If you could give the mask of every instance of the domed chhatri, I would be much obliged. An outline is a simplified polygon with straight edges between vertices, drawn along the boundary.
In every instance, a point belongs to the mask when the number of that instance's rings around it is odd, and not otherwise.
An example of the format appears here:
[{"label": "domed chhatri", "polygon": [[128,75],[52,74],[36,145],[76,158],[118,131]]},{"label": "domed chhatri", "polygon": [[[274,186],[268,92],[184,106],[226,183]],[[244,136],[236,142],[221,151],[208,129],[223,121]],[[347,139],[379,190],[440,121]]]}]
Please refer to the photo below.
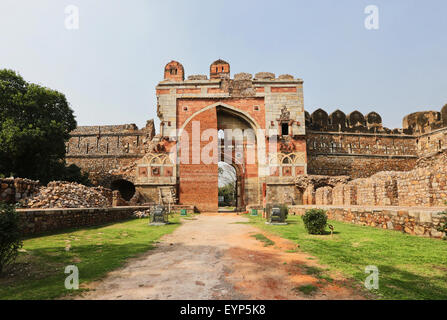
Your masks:
[{"label": "domed chhatri", "polygon": [[219,59],[215,61],[210,65],[210,78],[213,79],[219,79],[226,78],[224,79],[230,78],[230,67],[229,63],[221,59]]}]

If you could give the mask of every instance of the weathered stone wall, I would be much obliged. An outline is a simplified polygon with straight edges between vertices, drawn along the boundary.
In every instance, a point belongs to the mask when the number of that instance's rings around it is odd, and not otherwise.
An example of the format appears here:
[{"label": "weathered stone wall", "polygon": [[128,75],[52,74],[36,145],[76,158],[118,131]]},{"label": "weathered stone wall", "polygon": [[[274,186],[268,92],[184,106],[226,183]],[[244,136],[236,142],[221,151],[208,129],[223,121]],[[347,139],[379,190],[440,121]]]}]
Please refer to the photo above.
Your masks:
[{"label": "weathered stone wall", "polygon": [[412,136],[400,134],[382,134],[331,132],[318,132],[308,131],[306,135],[307,144],[308,166],[308,173],[318,175],[329,175],[333,176],[342,175],[348,175],[354,178],[367,177],[381,171],[407,171],[413,169],[417,159],[416,138]]},{"label": "weathered stone wall", "polygon": [[303,198],[302,203],[305,205],[312,205],[316,203],[316,200],[315,189],[313,185],[309,185],[304,191],[303,194]]},{"label": "weathered stone wall", "polygon": [[140,155],[145,153],[145,146],[151,141],[155,134],[155,130],[153,120],[149,120],[145,128],[139,130],[137,126],[133,124],[110,126],[80,126],[71,132],[69,141],[66,144],[67,156],[70,157],[90,155],[112,156],[133,155]]},{"label": "weathered stone wall", "polygon": [[336,205],[344,205],[345,200],[344,199],[345,195],[344,190],[344,186],[343,184],[339,184],[335,186],[332,191],[333,199],[333,204]]},{"label": "weathered stone wall", "polygon": [[306,210],[314,208],[322,209],[326,210],[329,219],[366,226],[399,231],[410,234],[427,237],[437,238],[441,238],[446,234],[438,230],[444,217],[439,210],[428,210],[401,208],[394,208],[390,207],[386,208],[362,207],[343,207],[318,205],[320,206],[289,206],[289,214],[298,215],[304,215]]},{"label": "weathered stone wall", "polygon": [[[117,172],[122,168],[130,165],[144,156],[148,149],[152,147],[151,142],[155,135],[154,120],[149,120],[144,128],[139,129],[136,125],[132,124],[109,126],[81,126],[70,133],[70,138],[66,145],[66,160],[68,164],[74,164],[78,166],[85,172],[89,173],[90,178],[94,184],[109,187],[112,180],[117,179]],[[132,180],[132,176],[127,178]]]},{"label": "weathered stone wall", "polygon": [[17,209],[20,216],[24,235],[30,235],[56,231],[73,228],[79,228],[104,224],[112,222],[120,221],[132,218],[134,211],[149,209],[149,206],[142,206],[138,207],[127,207],[105,208],[90,208],[68,209]]},{"label": "weathered stone wall", "polygon": [[275,184],[271,185],[267,185],[267,197],[266,202],[269,203],[280,204],[295,205],[302,204],[302,197],[299,191],[297,192],[295,184],[292,183],[288,185],[284,184],[275,185]]},{"label": "weathered stone wall", "polygon": [[315,155],[322,154],[347,155],[360,155],[383,156],[391,157],[398,156],[412,157],[417,156],[415,137],[411,135],[383,134],[357,133],[331,132],[317,132],[308,130],[306,136],[307,140],[308,152]]},{"label": "weathered stone wall", "polygon": [[313,175],[321,175],[336,176],[345,175],[354,178],[365,178],[382,171],[405,171],[412,170],[415,166],[418,157],[405,158],[395,157],[377,157],[365,155],[366,156],[347,156],[325,155],[316,155],[308,154],[307,173]]},{"label": "weathered stone wall", "polygon": [[436,111],[428,111],[416,112],[408,115],[403,118],[403,124],[402,126],[404,130],[413,132],[413,133],[418,135],[432,132],[438,130],[438,129],[447,127],[447,105],[445,105],[440,112]]},{"label": "weathered stone wall", "polygon": [[316,189],[316,205],[337,204],[371,206],[417,206],[422,207],[443,206],[447,200],[447,151],[431,157],[421,158],[417,164],[417,168],[406,172],[380,172],[368,178],[361,178],[345,183],[336,186],[332,203],[328,203],[328,198],[323,197],[327,187]]},{"label": "weathered stone wall", "polygon": [[316,203],[316,204],[320,204],[327,205],[332,204],[332,188],[328,186],[320,188],[318,188],[315,193]]},{"label": "weathered stone wall", "polygon": [[39,192],[39,188],[40,186],[39,181],[35,181],[27,179],[15,178],[5,178],[0,180],[0,202],[4,202],[9,204],[13,204],[25,198],[33,196]]},{"label": "weathered stone wall", "polygon": [[67,164],[74,164],[80,167],[84,172],[88,172],[90,181],[95,185],[98,185],[110,188],[112,181],[123,178],[132,182],[135,180],[135,175],[131,175],[123,174],[121,169],[132,165],[142,157],[130,156],[78,156],[76,157],[67,157]]},{"label": "weathered stone wall", "polygon": [[427,156],[439,152],[447,150],[447,128],[443,128],[424,134],[420,135],[417,139],[417,148],[419,156]]}]

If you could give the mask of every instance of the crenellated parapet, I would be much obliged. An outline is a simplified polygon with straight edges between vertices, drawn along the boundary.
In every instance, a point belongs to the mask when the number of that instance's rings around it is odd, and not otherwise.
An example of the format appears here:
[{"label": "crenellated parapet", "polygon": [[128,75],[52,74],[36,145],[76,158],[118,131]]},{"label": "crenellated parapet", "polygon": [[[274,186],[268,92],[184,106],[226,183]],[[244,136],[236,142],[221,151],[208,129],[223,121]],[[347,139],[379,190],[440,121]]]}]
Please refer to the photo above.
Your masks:
[{"label": "crenellated parapet", "polygon": [[447,127],[447,104],[439,111],[425,111],[412,113],[408,115],[403,118],[403,128],[413,132],[415,134],[424,134],[432,132]]},{"label": "crenellated parapet", "polygon": [[381,116],[376,112],[372,111],[365,115],[356,110],[348,114],[346,114],[342,111],[338,109],[330,114],[321,108],[316,110],[311,114],[306,111],[305,115],[306,121],[306,130],[325,132],[341,132],[364,133],[404,134],[411,134],[410,131],[399,129],[390,129],[383,127]]}]

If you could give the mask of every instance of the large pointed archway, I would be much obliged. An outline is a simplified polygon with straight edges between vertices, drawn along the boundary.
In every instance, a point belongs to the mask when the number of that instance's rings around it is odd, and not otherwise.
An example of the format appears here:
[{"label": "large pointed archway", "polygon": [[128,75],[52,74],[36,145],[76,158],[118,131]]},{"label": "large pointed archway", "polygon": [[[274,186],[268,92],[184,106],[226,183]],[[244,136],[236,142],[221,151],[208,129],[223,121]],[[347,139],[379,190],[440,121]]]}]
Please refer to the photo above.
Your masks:
[{"label": "large pointed archway", "polygon": [[[261,197],[259,186],[259,160],[258,143],[265,141],[257,136],[259,127],[255,120],[248,114],[224,103],[216,103],[200,110],[187,119],[181,128],[179,135],[180,140],[178,156],[179,162],[179,203],[194,205],[201,211],[218,211],[218,161],[224,161],[235,166],[238,173],[238,208],[242,209],[249,204],[259,204]],[[224,130],[224,140],[219,142],[218,130]]]}]

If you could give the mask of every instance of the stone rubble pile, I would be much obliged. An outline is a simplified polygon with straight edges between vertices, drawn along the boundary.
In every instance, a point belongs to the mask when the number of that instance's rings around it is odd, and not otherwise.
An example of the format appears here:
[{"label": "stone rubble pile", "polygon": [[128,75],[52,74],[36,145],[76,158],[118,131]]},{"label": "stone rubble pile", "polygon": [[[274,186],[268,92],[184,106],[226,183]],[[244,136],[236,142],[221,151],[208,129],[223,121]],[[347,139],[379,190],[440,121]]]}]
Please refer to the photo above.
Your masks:
[{"label": "stone rubble pile", "polygon": [[11,204],[13,204],[20,200],[34,195],[38,192],[39,188],[39,181],[34,181],[29,179],[23,178],[12,178],[0,178],[0,202],[5,202]]},{"label": "stone rubble pile", "polygon": [[111,207],[112,191],[102,187],[97,187],[91,188],[80,184],[60,181],[54,181],[49,183],[46,187],[41,187],[38,194],[33,197],[23,200],[22,203],[23,207],[32,208],[82,208],[105,207]]},{"label": "stone rubble pile", "polygon": [[151,209],[146,209],[148,210],[136,211],[132,215],[136,218],[143,219],[141,218],[146,218],[150,217],[151,211]]}]

